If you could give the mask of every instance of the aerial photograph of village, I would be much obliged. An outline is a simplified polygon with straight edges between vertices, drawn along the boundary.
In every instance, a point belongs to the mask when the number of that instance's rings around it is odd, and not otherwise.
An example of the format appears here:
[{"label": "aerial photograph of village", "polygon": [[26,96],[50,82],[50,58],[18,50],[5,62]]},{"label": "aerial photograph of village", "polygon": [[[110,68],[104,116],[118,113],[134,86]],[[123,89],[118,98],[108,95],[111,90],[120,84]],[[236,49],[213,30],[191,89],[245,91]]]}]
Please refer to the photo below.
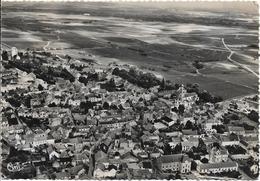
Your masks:
[{"label": "aerial photograph of village", "polygon": [[259,104],[258,89],[259,71],[258,58],[259,54],[258,29],[259,24],[258,5],[256,1],[218,2],[103,2],[32,2],[28,1],[14,2],[3,1],[1,7],[1,96],[0,103],[1,117],[1,179],[45,179],[67,180],[71,179],[92,180],[109,179],[138,180],[148,179],[159,180],[165,179],[200,180],[257,180],[259,175]]}]

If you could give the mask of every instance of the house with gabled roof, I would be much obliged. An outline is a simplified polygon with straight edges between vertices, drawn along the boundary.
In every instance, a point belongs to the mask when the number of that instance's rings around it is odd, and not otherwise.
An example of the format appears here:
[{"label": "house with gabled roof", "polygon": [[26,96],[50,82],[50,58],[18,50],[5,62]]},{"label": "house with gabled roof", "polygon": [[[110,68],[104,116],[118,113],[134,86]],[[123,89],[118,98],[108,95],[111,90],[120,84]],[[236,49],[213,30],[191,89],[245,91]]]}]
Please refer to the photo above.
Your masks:
[{"label": "house with gabled roof", "polygon": [[238,163],[234,162],[235,161],[230,161],[214,163],[206,163],[204,164],[199,161],[197,163],[197,171],[200,173],[218,173],[232,171],[237,171],[238,169]]},{"label": "house with gabled roof", "polygon": [[228,129],[230,134],[233,133],[239,135],[245,135],[245,131],[244,127],[236,126],[228,126]]},{"label": "house with gabled roof", "polygon": [[157,161],[159,168],[163,171],[171,170],[174,171],[178,171],[182,173],[189,173],[191,170],[191,159],[187,156],[189,155],[183,154],[176,154],[172,155],[164,155],[158,158]]}]

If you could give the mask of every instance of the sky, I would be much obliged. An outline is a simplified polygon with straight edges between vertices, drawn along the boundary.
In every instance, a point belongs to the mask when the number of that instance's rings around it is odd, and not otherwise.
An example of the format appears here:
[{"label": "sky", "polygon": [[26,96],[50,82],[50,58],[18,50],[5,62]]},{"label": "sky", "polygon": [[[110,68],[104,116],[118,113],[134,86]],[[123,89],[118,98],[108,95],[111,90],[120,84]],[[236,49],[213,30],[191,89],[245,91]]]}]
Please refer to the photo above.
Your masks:
[{"label": "sky", "polygon": [[[259,14],[257,0],[246,1],[244,0],[240,1],[234,0],[224,0],[218,1],[214,0],[210,1],[198,1],[192,0],[194,1],[173,0],[169,0],[166,2],[164,2],[168,0],[3,0],[4,1],[37,1],[44,1],[48,2],[63,1],[60,3],[72,3],[71,1],[86,3],[89,1],[100,2],[111,2],[121,4],[127,4],[130,2],[124,2],[127,1],[135,1],[129,4],[134,4],[137,6],[164,8],[173,8],[185,10],[205,11],[226,12],[235,12],[242,13],[255,14]],[[143,2],[145,1],[150,1],[148,2]],[[140,2],[135,2],[138,1]],[[154,1],[156,2],[151,2]]]},{"label": "sky", "polygon": [[259,5],[254,1],[248,2],[250,1],[226,1],[222,2],[218,1],[211,1],[206,2],[198,1],[194,1],[184,2],[176,1],[174,2],[148,2],[150,3],[144,2],[142,3],[138,2],[137,5],[140,6],[152,6],[162,8],[173,8],[187,10],[196,10],[207,11],[226,12],[238,12],[252,14],[258,14],[258,7]]}]

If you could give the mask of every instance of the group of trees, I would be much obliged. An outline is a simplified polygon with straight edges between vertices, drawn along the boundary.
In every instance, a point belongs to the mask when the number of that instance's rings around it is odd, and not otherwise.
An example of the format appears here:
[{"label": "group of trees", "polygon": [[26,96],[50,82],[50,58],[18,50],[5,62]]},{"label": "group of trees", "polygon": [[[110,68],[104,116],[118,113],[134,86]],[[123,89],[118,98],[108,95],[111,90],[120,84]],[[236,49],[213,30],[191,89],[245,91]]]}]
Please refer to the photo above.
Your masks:
[{"label": "group of trees", "polygon": [[256,174],[251,171],[250,168],[251,165],[247,165],[249,166],[245,166],[243,169],[244,172],[250,177],[254,179],[258,178],[259,176],[259,172]]},{"label": "group of trees", "polygon": [[104,109],[108,110],[110,107],[110,105],[106,102],[104,102],[103,105],[103,109]]},{"label": "group of trees", "polygon": [[150,88],[161,84],[161,81],[155,77],[155,75],[151,73],[143,73],[142,71],[138,71],[138,70],[132,68],[128,71],[124,69],[120,69],[117,67],[113,70],[112,74],[120,77],[126,80],[131,83],[143,88]]},{"label": "group of trees", "polygon": [[[80,103],[80,107],[79,107],[82,113],[87,113],[89,109],[94,109],[94,107],[98,104],[88,101],[83,101]],[[121,104],[117,106],[118,105],[111,104],[113,105],[109,105],[108,102],[104,102],[103,105],[100,106],[96,108],[96,110],[107,109],[105,110],[111,109],[121,111],[119,110],[123,110],[123,108]]]},{"label": "group of trees", "polygon": [[200,154],[201,155],[203,155],[208,154],[206,145],[205,144],[204,142],[200,137],[199,142],[199,143],[197,147],[193,146],[187,153],[188,156],[194,160],[201,160]]},{"label": "group of trees", "polygon": [[86,73],[88,81],[99,81],[99,77],[98,73],[94,72],[96,73],[87,72],[89,73]]},{"label": "group of trees", "polygon": [[117,87],[113,78],[110,79],[110,80],[105,83],[100,85],[101,88],[104,89],[105,89],[110,92],[113,92],[117,90]]},{"label": "group of trees", "polygon": [[70,81],[73,82],[75,81],[75,78],[67,69],[63,68],[59,68],[47,67],[41,64],[43,63],[39,62],[34,62],[34,63],[18,61],[13,61],[9,63],[11,66],[19,69],[28,73],[29,73],[33,72],[36,76],[36,77],[45,81],[49,84],[55,84],[55,77],[60,77]]},{"label": "group of trees", "polygon": [[207,149],[207,147],[203,140],[200,138],[199,139],[199,143],[197,147],[193,147],[192,151],[195,153],[201,153],[205,155],[206,154],[208,154]]},{"label": "group of trees", "polygon": [[211,127],[217,131],[217,133],[222,134],[226,131],[226,127],[223,125],[214,125]]},{"label": "group of trees", "polygon": [[244,127],[246,131],[247,130],[254,130],[255,128],[255,127],[250,125],[246,123],[241,123],[243,124],[238,124]]},{"label": "group of trees", "polygon": [[[22,98],[18,93],[13,90],[11,90],[6,93],[7,94],[1,95],[5,97],[6,97],[6,101],[7,101],[14,107],[20,107],[21,105]],[[9,96],[6,96],[7,95]]]},{"label": "group of trees", "polygon": [[250,157],[242,168],[245,173],[250,177],[254,179],[258,178],[259,176],[259,167],[257,173],[253,172],[250,168],[255,165],[259,166],[258,165],[258,162],[255,161],[253,157]]},{"label": "group of trees", "polygon": [[11,67],[17,68],[28,73],[30,73],[34,71],[32,70],[36,70],[40,69],[41,64],[37,63],[26,62],[20,61],[14,60],[16,61],[10,61],[9,64]]},{"label": "group of trees", "polygon": [[[160,85],[160,90],[172,90],[177,89],[181,86],[178,84],[172,85],[170,81],[161,80],[161,81],[155,77],[156,76],[151,73],[144,73],[135,69],[132,68],[128,71],[124,69],[120,69],[117,67],[113,70],[112,74],[120,77],[132,83],[144,88],[150,88],[154,86]],[[223,100],[220,96],[214,96],[208,92],[206,91],[200,91],[199,89],[199,85],[197,84],[188,84],[187,87],[187,92],[195,92],[198,94],[199,98],[199,102],[208,102],[215,103],[219,102]],[[197,61],[196,65],[199,64]]]},{"label": "group of trees", "polygon": [[18,119],[15,117],[13,117],[13,114],[9,112],[7,112],[13,108],[8,107],[7,108],[3,108],[2,110],[3,116],[7,118],[8,124],[9,125],[14,125],[18,124]]},{"label": "group of trees", "polygon": [[191,150],[187,152],[187,155],[194,160],[200,160],[201,156],[200,158],[200,154],[194,153],[192,148]]},{"label": "group of trees", "polygon": [[21,105],[21,103],[18,98],[17,100],[15,97],[11,97],[6,99],[13,107],[20,107]]},{"label": "group of trees", "polygon": [[88,79],[84,76],[80,76],[78,80],[80,82],[84,84],[85,85],[87,85],[88,81]]},{"label": "group of trees", "polygon": [[173,149],[167,142],[163,148],[164,154],[164,155],[168,155],[181,153],[182,149],[182,147],[181,143],[176,144],[176,145]]},{"label": "group of trees", "polygon": [[53,78],[50,74],[47,74],[45,73],[41,71],[35,74],[36,76],[36,78],[41,79],[45,81],[49,84],[55,84],[56,80],[55,82],[54,76]]},{"label": "group of trees", "polygon": [[206,162],[207,164],[209,160],[208,159],[204,157],[204,158],[201,159],[201,162],[205,164]]},{"label": "group of trees", "polygon": [[48,73],[48,75],[50,75],[52,77],[60,77],[66,80],[70,80],[68,81],[73,82],[75,81],[75,78],[67,69],[63,68],[58,68],[48,67],[48,72],[43,71],[44,74]]},{"label": "group of trees", "polygon": [[48,107],[57,107],[56,103],[53,102],[49,104]]},{"label": "group of trees", "polygon": [[202,63],[197,60],[193,62],[192,65],[197,69],[202,69],[204,67]]},{"label": "group of trees", "polygon": [[61,77],[65,79],[65,80],[69,80],[70,82],[74,82],[75,81],[75,77],[66,69],[64,68],[57,77]]},{"label": "group of trees", "polygon": [[198,129],[197,125],[193,123],[189,120],[188,120],[185,125],[183,129],[188,129],[197,130]]},{"label": "group of trees", "polygon": [[241,175],[238,171],[223,171],[225,172],[217,173],[209,173],[208,175],[212,176],[221,177],[237,178]]},{"label": "group of trees", "polygon": [[199,98],[199,102],[207,102],[214,103],[221,102],[223,99],[219,96],[214,96],[208,92],[206,91],[201,91],[203,92],[199,92],[197,93]]},{"label": "group of trees", "polygon": [[[9,61],[9,56],[7,51],[5,50],[3,50],[2,55],[2,59],[7,61],[8,59]],[[23,56],[23,52],[18,52],[18,55],[21,59]]]},{"label": "group of trees", "polygon": [[181,104],[177,107],[179,108],[176,107],[172,108],[172,111],[178,113],[182,115],[183,114],[185,110],[185,106]]},{"label": "group of trees", "polygon": [[79,78],[79,82],[84,83],[82,84],[87,85],[88,81],[88,79],[84,76],[80,76]]},{"label": "group of trees", "polygon": [[2,59],[7,61],[9,59],[8,52],[4,50],[3,49],[2,55]]},{"label": "group of trees", "polygon": [[251,44],[246,47],[258,49],[259,48],[258,44]]},{"label": "group of trees", "polygon": [[47,127],[49,123],[48,119],[41,119],[29,117],[20,117],[21,120],[30,128],[35,127],[39,127],[44,129],[47,128]]},{"label": "group of trees", "polygon": [[[181,176],[179,172],[178,171],[175,175],[171,174],[167,177],[167,180],[172,180],[181,179]],[[171,172],[171,171],[172,170],[168,171]]]},{"label": "group of trees", "polygon": [[239,116],[237,114],[233,113],[225,113],[223,117],[223,123],[225,124],[229,124],[231,120],[239,120]]},{"label": "group of trees", "polygon": [[82,71],[84,68],[84,66],[80,65],[81,66],[74,65],[76,64],[71,64],[70,67],[72,69],[74,69],[78,71]]},{"label": "group of trees", "polygon": [[248,118],[257,123],[259,122],[259,115],[256,111],[252,110],[251,111],[248,115],[247,114]]},{"label": "group of trees", "polygon": [[223,98],[219,96],[215,96],[211,94],[207,91],[205,90],[201,91],[199,88],[199,84],[195,83],[196,84],[187,84],[186,88],[188,93],[194,92],[197,93],[197,94],[199,98],[199,102],[197,103],[203,103],[207,102],[214,103],[220,102],[224,99]]},{"label": "group of trees", "polygon": [[258,102],[259,98],[258,95],[255,95],[252,99],[253,101]]},{"label": "group of trees", "polygon": [[88,72],[89,73],[84,73],[84,75],[81,75],[78,80],[80,82],[84,84],[84,85],[88,85],[86,84],[90,81],[99,81],[99,78],[98,73],[94,73]]},{"label": "group of trees", "polygon": [[231,155],[241,154],[245,154],[246,152],[246,150],[240,146],[238,145],[230,145],[226,146],[226,147],[228,151]]},{"label": "group of trees", "polygon": [[80,109],[84,111],[84,113],[87,113],[89,109],[93,109],[93,108],[96,104],[89,101],[85,101],[87,102],[81,102],[80,105]]},{"label": "group of trees", "polygon": [[40,83],[38,86],[38,90],[40,91],[44,90],[44,88]]},{"label": "group of trees", "polygon": [[181,86],[178,84],[174,84],[174,85],[170,82],[172,81],[166,80],[166,82],[164,78],[163,78],[160,84],[160,86],[159,91],[168,90],[176,90]]},{"label": "group of trees", "polygon": [[31,102],[32,96],[28,95],[27,96],[23,96],[23,103],[27,108],[31,108]]}]

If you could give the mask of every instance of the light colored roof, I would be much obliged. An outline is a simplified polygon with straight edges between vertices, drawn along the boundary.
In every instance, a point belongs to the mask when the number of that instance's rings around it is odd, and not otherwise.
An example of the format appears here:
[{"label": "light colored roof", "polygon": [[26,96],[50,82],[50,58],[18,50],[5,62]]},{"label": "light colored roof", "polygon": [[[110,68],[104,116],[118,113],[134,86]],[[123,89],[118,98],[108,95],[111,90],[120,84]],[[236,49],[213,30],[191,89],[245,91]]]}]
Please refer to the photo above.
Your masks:
[{"label": "light colored roof", "polygon": [[229,131],[245,131],[244,127],[234,126],[228,126]]},{"label": "light colored roof", "polygon": [[128,168],[131,169],[140,169],[140,165],[139,167],[138,163],[127,163]]},{"label": "light colored roof", "polygon": [[207,169],[222,168],[227,168],[234,167],[238,167],[238,164],[236,162],[230,161],[228,162],[213,163],[201,164],[200,167],[202,169]]},{"label": "light colored roof", "polygon": [[259,136],[252,136],[248,137],[244,136],[242,136],[239,138],[247,142],[254,142],[259,140],[258,137]]},{"label": "light colored roof", "polygon": [[183,134],[186,135],[197,135],[198,134],[196,130],[192,131],[194,130],[189,129],[186,129],[182,130]]},{"label": "light colored roof", "polygon": [[225,141],[230,141],[230,137],[225,135],[220,135],[221,140],[222,142]]},{"label": "light colored roof", "polygon": [[252,129],[254,130],[245,130],[245,133],[248,134],[255,134],[259,133],[255,130],[257,129]]},{"label": "light colored roof", "polygon": [[185,97],[197,96],[198,95],[194,92],[190,93],[185,93],[184,96]]},{"label": "light colored roof", "polygon": [[223,155],[227,155],[228,153],[228,151],[226,150],[220,150],[220,154]]},{"label": "light colored roof", "polygon": [[156,122],[158,123],[154,123],[154,127],[157,129],[164,129],[168,127],[164,124],[160,122]]},{"label": "light colored roof", "polygon": [[203,139],[204,143],[211,143],[216,142],[216,138],[212,137],[204,137]]},{"label": "light colored roof", "polygon": [[79,165],[72,167],[69,169],[68,170],[70,174],[75,175],[81,170],[82,170],[84,166],[82,165]]},{"label": "light colored roof", "polygon": [[180,144],[182,144],[182,146],[192,146],[190,147],[194,146],[196,147],[197,145],[198,147],[199,142],[198,141],[194,141],[186,140],[188,141],[184,141]]},{"label": "light colored roof", "polygon": [[103,171],[105,170],[105,165],[103,163],[99,163],[96,165],[96,169],[99,169]]},{"label": "light colored roof", "polygon": [[62,158],[69,157],[69,155],[67,151],[65,151],[61,153],[60,156]]},{"label": "light colored roof", "polygon": [[177,142],[177,143],[181,142],[181,138],[179,137],[172,137],[172,142]]},{"label": "light colored roof", "polygon": [[67,172],[58,172],[60,173],[55,173],[56,179],[60,179],[69,178],[70,176],[71,175]]},{"label": "light colored roof", "polygon": [[80,153],[78,154],[74,154],[74,158],[77,160],[89,159],[87,158],[89,157],[85,154]]}]

